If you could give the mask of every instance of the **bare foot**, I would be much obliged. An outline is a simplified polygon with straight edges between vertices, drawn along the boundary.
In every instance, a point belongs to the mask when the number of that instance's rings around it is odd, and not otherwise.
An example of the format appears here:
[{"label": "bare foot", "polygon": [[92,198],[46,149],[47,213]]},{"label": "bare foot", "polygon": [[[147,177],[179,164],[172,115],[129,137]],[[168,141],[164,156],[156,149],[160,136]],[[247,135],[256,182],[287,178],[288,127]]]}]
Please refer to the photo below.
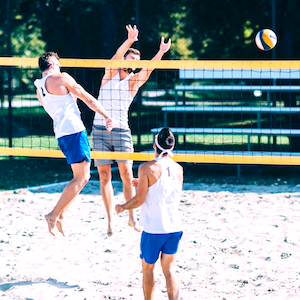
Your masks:
[{"label": "bare foot", "polygon": [[57,221],[56,226],[59,232],[65,237],[62,227],[62,223],[63,219],[61,216]]},{"label": "bare foot", "polygon": [[109,227],[107,231],[107,236],[110,237],[113,235],[113,231],[111,227]]},{"label": "bare foot", "polygon": [[134,219],[129,219],[128,224],[129,226],[133,227],[135,231],[139,232],[143,231],[142,230],[137,223],[138,222]]},{"label": "bare foot", "polygon": [[56,235],[53,233],[53,229],[55,228],[57,221],[54,219],[55,220],[51,219],[52,218],[48,215],[45,215],[45,219],[46,219],[48,225],[48,229],[50,233],[54,236]]},{"label": "bare foot", "polygon": [[118,222],[114,221],[110,221],[109,223],[108,221],[108,228],[107,233],[108,237],[111,237],[113,235],[115,227],[118,225]]}]

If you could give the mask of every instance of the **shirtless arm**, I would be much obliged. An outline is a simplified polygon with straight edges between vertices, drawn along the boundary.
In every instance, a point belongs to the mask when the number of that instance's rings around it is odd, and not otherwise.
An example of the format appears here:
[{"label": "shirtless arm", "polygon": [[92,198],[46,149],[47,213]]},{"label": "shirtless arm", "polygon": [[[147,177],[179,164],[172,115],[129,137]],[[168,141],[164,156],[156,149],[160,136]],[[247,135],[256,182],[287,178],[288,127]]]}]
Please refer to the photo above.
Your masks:
[{"label": "shirtless arm", "polygon": [[149,166],[148,168],[147,164],[143,164],[139,167],[138,178],[139,176],[139,181],[136,194],[132,199],[127,202],[123,204],[117,204],[115,207],[117,214],[121,213],[125,210],[134,209],[142,205],[145,201],[148,190],[149,185],[148,174]]},{"label": "shirtless arm", "polygon": [[113,127],[113,121],[100,103],[80,85],[75,81],[75,79],[68,74],[66,73],[61,73],[62,83],[65,85],[69,92],[70,92],[75,96],[80,99],[92,110],[100,114],[105,118],[106,122],[106,127],[107,131],[111,131]]},{"label": "shirtless arm", "polygon": [[179,164],[177,162],[177,177],[180,183],[183,184],[183,167]]},{"label": "shirtless arm", "polygon": [[[135,24],[133,27],[130,25],[126,25],[126,28],[128,33],[128,37],[123,43],[117,50],[113,57],[112,56],[111,60],[122,60],[124,56],[127,51],[135,41],[138,41],[138,33],[139,33],[137,28]],[[118,70],[119,69],[105,68],[105,73],[102,80],[102,86],[106,84],[109,80],[115,76]]]}]

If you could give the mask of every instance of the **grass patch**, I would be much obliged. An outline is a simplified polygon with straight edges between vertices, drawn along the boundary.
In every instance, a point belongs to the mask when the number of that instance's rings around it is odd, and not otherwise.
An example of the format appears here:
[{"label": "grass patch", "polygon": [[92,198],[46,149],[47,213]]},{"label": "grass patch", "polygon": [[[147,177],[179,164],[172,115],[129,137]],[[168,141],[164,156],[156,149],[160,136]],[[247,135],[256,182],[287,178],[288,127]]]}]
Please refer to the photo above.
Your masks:
[{"label": "grass patch", "polygon": [[[58,149],[58,146],[57,141],[54,136],[25,136],[27,137],[23,137],[13,138],[12,143],[14,148],[15,147],[20,148],[41,149],[50,149],[54,150]],[[2,146],[8,147],[9,143],[9,141],[6,137],[6,139],[1,138],[3,139],[0,139],[0,146],[4,147]]]},{"label": "grass patch", "polygon": [[[220,147],[220,149],[229,148],[226,150],[235,149],[237,145],[244,146],[246,147],[248,143],[248,136],[244,135],[196,135],[188,134],[184,141],[184,135],[179,135],[177,139],[177,145],[181,148],[184,146],[189,145],[186,149],[197,150],[203,149],[203,147],[211,146]],[[29,136],[23,137],[13,138],[13,147],[19,148],[42,149],[48,149],[55,150],[59,149],[57,142],[54,136]],[[267,145],[272,145],[274,142],[274,138],[266,136],[251,136],[250,141],[252,146]],[[153,143],[153,134],[142,134],[140,139],[142,150],[147,150],[151,148]],[[288,147],[290,144],[289,137],[279,136],[276,140],[277,147],[283,146]],[[10,141],[6,138],[0,138],[0,147],[8,147]],[[138,135],[132,135],[133,143],[135,147],[138,145]],[[92,145],[91,135],[88,137],[90,145]]]},{"label": "grass patch", "polygon": [[[32,107],[14,107],[13,110],[13,115],[15,118],[30,119],[31,119],[37,116],[37,114],[39,118],[43,118],[41,117],[46,116],[50,118],[46,112],[43,107],[39,106],[34,106]],[[3,117],[7,117],[8,113],[8,108],[2,108],[0,111],[0,116]]]},{"label": "grass patch", "polygon": [[[19,102],[23,101],[38,100],[36,94],[20,94],[16,95],[13,95],[12,100],[13,101]],[[8,102],[8,96],[6,95],[4,95],[4,102]]]},{"label": "grass patch", "polygon": [[[240,145],[248,143],[248,135],[208,135],[210,134],[204,135],[195,135],[187,134],[186,137],[186,142],[191,143],[197,144],[216,145],[236,145],[236,144]],[[250,140],[251,144],[263,144],[267,145],[268,144],[273,143],[273,137],[264,136],[258,137],[260,136],[250,136]],[[276,140],[278,145],[289,145],[289,138],[282,136],[278,136]],[[179,144],[184,144],[184,136],[179,134],[178,140]]]},{"label": "grass patch", "polygon": [[[40,149],[49,149],[54,150],[59,149],[58,145],[57,140],[54,136],[27,136],[25,137],[21,137],[13,138],[12,145],[13,143],[13,147],[21,148]],[[153,135],[151,134],[145,134],[141,135],[141,143],[143,146],[148,145],[153,143]],[[9,145],[9,139],[7,138],[0,138],[0,147],[8,147]],[[136,135],[132,135],[133,143],[136,146],[138,142],[138,136]],[[88,139],[91,146],[92,144],[92,138],[89,134]]]}]

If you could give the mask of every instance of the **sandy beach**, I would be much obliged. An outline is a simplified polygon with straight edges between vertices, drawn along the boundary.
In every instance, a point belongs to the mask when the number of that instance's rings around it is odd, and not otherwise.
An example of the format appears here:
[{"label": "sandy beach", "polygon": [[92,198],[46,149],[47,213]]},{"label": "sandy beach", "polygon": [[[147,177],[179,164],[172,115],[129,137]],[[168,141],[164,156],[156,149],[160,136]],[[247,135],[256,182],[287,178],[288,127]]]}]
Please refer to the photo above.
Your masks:
[{"label": "sandy beach", "polygon": [[[185,184],[180,206],[184,227],[184,232],[177,258],[177,270],[180,283],[180,299],[219,299],[223,300],[240,299],[300,299],[300,257],[299,248],[300,226],[300,186],[282,185],[269,186],[216,184]],[[128,217],[127,213],[118,217],[119,224],[114,235],[108,239],[106,235],[107,220],[97,181],[90,181],[71,206],[66,216],[64,227],[66,238],[57,233],[56,237],[50,236],[43,216],[53,208],[65,184],[0,192],[0,300],[22,299],[27,300],[62,299],[82,300],[103,299],[143,299],[141,283],[142,278],[139,248],[140,233],[134,231],[127,224]],[[155,299],[167,299],[164,279],[159,263],[155,269],[156,283]],[[114,182],[115,202],[119,203],[124,201],[120,182]]]}]

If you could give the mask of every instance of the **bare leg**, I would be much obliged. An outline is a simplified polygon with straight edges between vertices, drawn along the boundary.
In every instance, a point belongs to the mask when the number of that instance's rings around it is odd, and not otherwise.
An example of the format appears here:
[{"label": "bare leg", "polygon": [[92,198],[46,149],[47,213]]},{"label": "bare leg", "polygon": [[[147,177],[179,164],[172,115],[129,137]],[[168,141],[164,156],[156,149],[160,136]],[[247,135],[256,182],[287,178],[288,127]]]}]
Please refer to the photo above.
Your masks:
[{"label": "bare leg", "polygon": [[48,214],[44,216],[48,224],[48,228],[50,233],[55,236],[53,231],[56,225],[58,229],[64,236],[61,223],[57,226],[57,221],[63,219],[63,214],[88,181],[90,177],[90,162],[84,161],[84,162],[71,165],[73,173],[73,178],[64,189],[59,200],[53,210]]},{"label": "bare leg", "polygon": [[[132,184],[133,177],[132,168],[132,164],[119,162],[118,165],[120,174],[123,184],[123,189],[124,197],[127,203],[131,198],[133,198],[135,194],[135,190]],[[128,225],[133,227],[136,231],[140,232],[141,230],[139,226],[135,217],[134,210],[128,210],[129,216],[129,218]]]},{"label": "bare leg", "polygon": [[163,254],[161,256],[161,263],[163,272],[166,279],[166,285],[167,289],[168,297],[169,300],[178,300],[179,298],[179,285],[177,277],[175,273],[174,267],[175,265],[175,255]]},{"label": "bare leg", "polygon": [[155,284],[154,275],[153,271],[154,271],[155,264],[147,264],[143,258],[142,260],[143,279],[143,285],[144,299],[147,300],[152,300],[155,288]]},{"label": "bare leg", "polygon": [[108,221],[108,228],[107,233],[108,237],[112,236],[113,232],[114,222],[113,194],[113,189],[111,181],[111,165],[109,164],[110,165],[98,166],[98,170],[100,179],[100,187],[101,193],[105,207],[107,213]]}]

